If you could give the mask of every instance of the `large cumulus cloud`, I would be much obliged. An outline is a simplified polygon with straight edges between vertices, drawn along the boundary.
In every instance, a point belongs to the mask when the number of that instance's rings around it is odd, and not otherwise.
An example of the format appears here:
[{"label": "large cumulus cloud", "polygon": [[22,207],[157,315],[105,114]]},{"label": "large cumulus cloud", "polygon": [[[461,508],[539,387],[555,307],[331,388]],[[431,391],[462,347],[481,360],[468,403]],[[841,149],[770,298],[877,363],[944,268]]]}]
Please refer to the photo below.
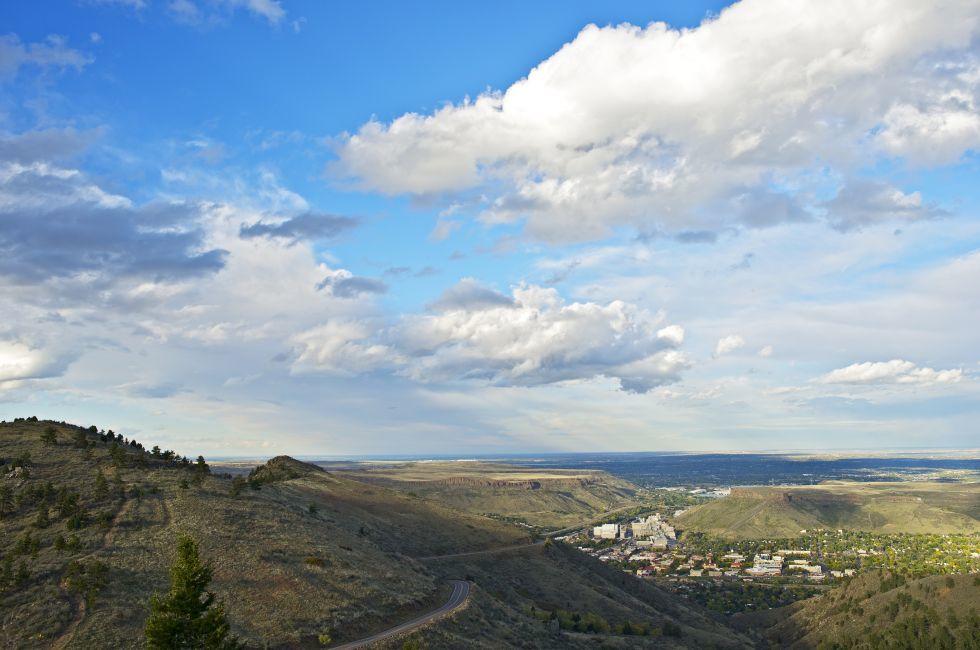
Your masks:
[{"label": "large cumulus cloud", "polygon": [[[757,227],[824,214],[813,193],[821,183],[845,184],[862,164],[895,155],[917,164],[947,163],[980,144],[980,122],[976,109],[980,95],[980,70],[976,49],[980,9],[972,0],[846,2],[835,0],[779,2],[743,0],[695,29],[675,30],[662,23],[584,28],[577,37],[504,92],[489,92],[427,115],[408,113],[386,124],[372,120],[340,142],[335,172],[368,189],[392,194],[453,195],[490,223],[525,219],[530,234],[549,240],[574,240],[602,236],[621,223],[679,231],[735,224]],[[826,215],[839,228],[851,218]]]},{"label": "large cumulus cloud", "polygon": [[677,381],[690,363],[679,349],[685,336],[682,327],[664,324],[661,317],[621,301],[599,304],[591,302],[565,302],[554,289],[520,285],[508,297],[468,279],[449,289],[432,307],[430,312],[408,316],[382,332],[359,323],[335,323],[317,327],[297,337],[297,369],[348,372],[387,370],[421,381],[477,380],[503,386],[534,386],[603,376],[616,379],[623,390],[640,393]]}]

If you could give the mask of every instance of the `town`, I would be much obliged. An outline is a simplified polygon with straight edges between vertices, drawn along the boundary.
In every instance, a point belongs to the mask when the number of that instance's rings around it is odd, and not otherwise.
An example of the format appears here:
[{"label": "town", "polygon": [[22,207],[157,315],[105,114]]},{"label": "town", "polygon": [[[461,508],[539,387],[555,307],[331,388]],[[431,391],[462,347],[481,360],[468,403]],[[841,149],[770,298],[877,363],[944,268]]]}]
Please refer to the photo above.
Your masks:
[{"label": "town", "polygon": [[912,575],[925,575],[949,573],[975,573],[980,571],[980,536],[973,534],[887,534],[845,530],[801,530],[796,537],[763,539],[724,539],[693,531],[678,532],[663,515],[656,513],[645,517],[623,522],[604,523],[560,538],[588,554],[642,578],[658,577],[672,579],[705,578],[751,582],[805,583],[816,584],[848,578],[860,570],[875,568],[895,570]]},{"label": "town", "polygon": [[823,565],[812,563],[812,551],[801,549],[759,550],[751,559],[742,553],[731,550],[723,554],[710,551],[698,552],[679,541],[674,527],[657,512],[649,516],[622,523],[605,523],[563,538],[580,550],[602,561],[616,564],[626,572],[641,577],[667,576],[672,577],[741,579],[747,581],[779,577],[794,578],[811,582],[816,582],[853,575],[854,568],[825,571]]}]

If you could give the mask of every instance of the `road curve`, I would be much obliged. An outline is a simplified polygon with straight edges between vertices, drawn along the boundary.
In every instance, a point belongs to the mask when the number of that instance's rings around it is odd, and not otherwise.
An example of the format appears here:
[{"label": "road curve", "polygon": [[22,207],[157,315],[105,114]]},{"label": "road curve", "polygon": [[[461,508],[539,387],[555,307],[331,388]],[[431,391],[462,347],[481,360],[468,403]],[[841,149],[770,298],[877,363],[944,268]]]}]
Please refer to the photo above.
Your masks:
[{"label": "road curve", "polygon": [[469,595],[470,589],[470,583],[462,580],[452,580],[453,591],[447,602],[439,608],[414,619],[368,637],[333,647],[333,650],[352,650],[356,648],[363,648],[383,640],[402,634],[413,631],[425,625],[443,618],[464,605]]}]

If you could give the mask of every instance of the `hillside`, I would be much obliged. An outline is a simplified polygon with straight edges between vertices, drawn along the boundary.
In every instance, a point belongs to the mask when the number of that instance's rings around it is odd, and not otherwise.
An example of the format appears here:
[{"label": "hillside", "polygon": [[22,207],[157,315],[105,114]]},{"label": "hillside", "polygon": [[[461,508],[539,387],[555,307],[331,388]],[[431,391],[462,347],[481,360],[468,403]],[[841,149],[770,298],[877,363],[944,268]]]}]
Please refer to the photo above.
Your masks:
[{"label": "hillside", "polygon": [[319,466],[294,459],[288,456],[277,456],[253,469],[249,474],[249,481],[265,484],[289,480],[325,471]]},{"label": "hillside", "polygon": [[758,635],[761,641],[782,647],[801,649],[812,648],[980,648],[980,621],[977,610],[980,606],[980,575],[932,576],[909,581],[899,575],[876,571],[857,576],[846,584],[819,596],[776,610],[736,616],[733,620],[738,627]]},{"label": "hillside", "polygon": [[475,462],[417,462],[347,471],[346,475],[361,481],[389,487],[443,504],[466,513],[485,515],[547,528],[558,528],[579,523],[607,511],[639,505],[639,487],[600,471],[547,470],[537,471],[502,464]]},{"label": "hillside", "polygon": [[[476,582],[470,604],[463,612],[422,632],[429,647],[458,647],[460,640],[472,637],[476,646],[590,647],[600,635],[607,643],[619,643],[613,629],[627,620],[646,625],[650,633],[681,630],[671,643],[692,647],[707,639],[722,646],[745,647],[746,642],[696,607],[677,604],[663,593],[560,546],[528,545],[529,537],[520,528],[458,511],[390,489],[302,466],[289,458],[270,463],[278,480],[249,482],[209,474],[170,452],[148,453],[138,443],[66,424],[22,421],[0,425],[0,647],[139,648],[150,594],[165,589],[176,536],[184,532],[195,538],[215,570],[212,588],[225,604],[234,633],[252,646],[316,647],[318,635],[328,632],[335,641],[355,639],[432,608],[447,597],[447,578],[467,577]],[[564,605],[600,614],[611,628],[600,634],[554,633],[534,612]],[[435,555],[514,547],[519,550],[460,558],[422,559]],[[278,469],[302,470],[296,478],[286,478]],[[55,441],[41,440],[49,429]]]},{"label": "hillside", "polygon": [[754,538],[797,535],[801,530],[824,529],[845,529],[885,533],[970,533],[980,531],[980,483],[907,482],[903,483],[827,483],[818,486],[735,488],[730,496],[694,507],[676,519],[676,524],[680,529],[705,532],[727,537]]}]

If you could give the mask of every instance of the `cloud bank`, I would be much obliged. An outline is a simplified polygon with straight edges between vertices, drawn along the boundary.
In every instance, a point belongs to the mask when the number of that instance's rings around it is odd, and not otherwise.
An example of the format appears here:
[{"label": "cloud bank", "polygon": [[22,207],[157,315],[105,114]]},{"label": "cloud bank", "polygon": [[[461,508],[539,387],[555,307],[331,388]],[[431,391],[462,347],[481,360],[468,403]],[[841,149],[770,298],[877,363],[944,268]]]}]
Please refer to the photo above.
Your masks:
[{"label": "cloud bank", "polygon": [[509,298],[465,279],[432,305],[432,313],[407,316],[379,336],[366,324],[343,322],[323,325],[296,337],[298,369],[349,372],[385,369],[423,382],[477,380],[499,386],[533,386],[604,377],[616,379],[624,391],[642,393],[677,381],[690,364],[679,348],[685,339],[682,327],[662,324],[662,318],[619,300],[603,304],[564,301],[555,290],[531,285],[516,287]]},{"label": "cloud bank", "polygon": [[[931,215],[914,193],[879,187],[872,202],[855,202],[849,179],[861,165],[896,156],[913,165],[950,163],[980,144],[980,68],[976,51],[979,12],[971,0],[842,2],[778,2],[743,0],[697,28],[678,30],[661,23],[584,28],[578,36],[505,91],[485,93],[427,114],[407,113],[387,124],[372,120],[340,141],[335,173],[368,190],[390,194],[449,195],[491,224],[524,221],[530,235],[555,242],[602,237],[621,224],[676,233],[732,226],[757,227],[822,217],[840,229],[857,228],[887,213],[905,219]],[[835,202],[814,200],[827,185],[845,188]]]}]

